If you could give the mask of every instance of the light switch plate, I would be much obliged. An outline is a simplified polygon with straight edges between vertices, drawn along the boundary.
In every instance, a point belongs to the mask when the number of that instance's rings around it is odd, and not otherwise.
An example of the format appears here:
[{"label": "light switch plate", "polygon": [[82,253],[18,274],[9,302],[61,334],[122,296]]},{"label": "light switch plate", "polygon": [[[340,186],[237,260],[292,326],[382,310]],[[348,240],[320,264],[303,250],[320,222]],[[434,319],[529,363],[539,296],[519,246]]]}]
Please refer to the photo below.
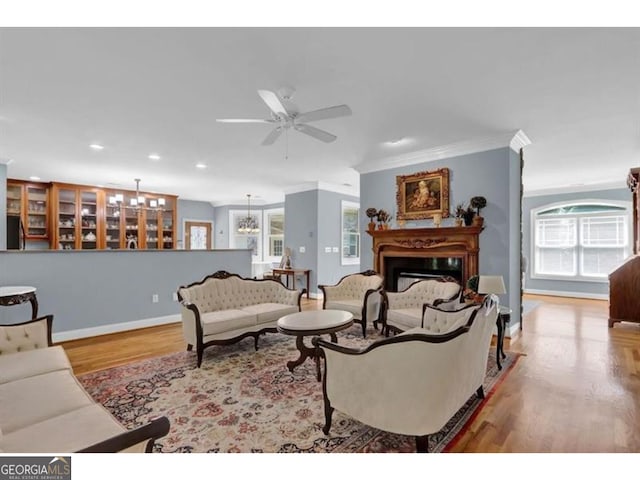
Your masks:
[{"label": "light switch plate", "polygon": [[305,253],[306,251],[306,250],[305,246],[300,246],[299,248],[299,252],[301,253]]},{"label": "light switch plate", "polygon": [[339,253],[339,248],[337,247],[332,247],[332,252],[335,253]]},{"label": "light switch plate", "polygon": [[331,253],[331,247],[325,247],[324,251],[326,252],[324,253]]}]

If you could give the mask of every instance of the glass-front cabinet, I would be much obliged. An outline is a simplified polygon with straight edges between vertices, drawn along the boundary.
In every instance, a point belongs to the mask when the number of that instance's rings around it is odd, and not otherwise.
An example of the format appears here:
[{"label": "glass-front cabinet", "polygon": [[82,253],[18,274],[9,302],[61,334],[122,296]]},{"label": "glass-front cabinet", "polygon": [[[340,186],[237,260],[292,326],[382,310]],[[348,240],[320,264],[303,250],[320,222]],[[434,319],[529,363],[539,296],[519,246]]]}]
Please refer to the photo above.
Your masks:
[{"label": "glass-front cabinet", "polygon": [[7,181],[7,214],[20,216],[25,229],[26,240],[45,240],[49,238],[49,189],[47,184],[36,183],[13,180]]},{"label": "glass-front cabinet", "polygon": [[27,239],[50,238],[50,248],[64,250],[127,249],[176,249],[176,214],[177,196],[98,188],[97,187],[53,182],[49,184],[28,183],[17,180],[7,180],[7,213],[21,216],[28,232]]}]

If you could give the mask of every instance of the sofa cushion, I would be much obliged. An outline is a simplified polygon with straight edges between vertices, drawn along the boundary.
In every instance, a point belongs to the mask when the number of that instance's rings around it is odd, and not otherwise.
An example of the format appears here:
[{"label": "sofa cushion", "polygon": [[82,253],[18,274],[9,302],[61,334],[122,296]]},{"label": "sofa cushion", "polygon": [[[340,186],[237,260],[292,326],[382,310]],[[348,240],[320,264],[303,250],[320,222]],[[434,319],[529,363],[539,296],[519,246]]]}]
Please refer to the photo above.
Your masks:
[{"label": "sofa cushion", "polygon": [[6,452],[34,453],[57,452],[74,452],[126,431],[101,405],[92,404],[26,426],[4,436],[1,447]]},{"label": "sofa cushion", "polygon": [[72,368],[63,348],[60,346],[56,346],[5,355],[0,355],[0,384],[28,377],[59,370],[71,370]]},{"label": "sofa cushion", "polygon": [[340,310],[347,311],[353,314],[355,318],[360,319],[362,315],[362,310],[364,301],[359,299],[342,299],[334,301],[327,301],[325,305],[325,309],[330,310]]},{"label": "sofa cushion", "polygon": [[237,329],[249,327],[256,325],[257,321],[256,315],[242,310],[234,309],[229,309],[210,312],[201,314],[201,320],[204,336],[217,334]]},{"label": "sofa cushion", "polygon": [[0,424],[5,436],[15,431],[38,422],[93,404],[93,400],[75,378],[70,370],[60,370],[17,380],[0,385],[0,405],[11,405],[12,409],[4,408],[0,409]]},{"label": "sofa cushion", "polygon": [[422,323],[422,308],[403,308],[405,309],[389,310],[387,313],[387,323],[392,324],[399,324],[409,328],[420,327]]},{"label": "sofa cushion", "polygon": [[241,310],[257,317],[257,324],[272,322],[276,321],[283,316],[291,313],[295,313],[299,311],[297,306],[279,304],[277,303],[262,303],[255,305],[244,306]]}]

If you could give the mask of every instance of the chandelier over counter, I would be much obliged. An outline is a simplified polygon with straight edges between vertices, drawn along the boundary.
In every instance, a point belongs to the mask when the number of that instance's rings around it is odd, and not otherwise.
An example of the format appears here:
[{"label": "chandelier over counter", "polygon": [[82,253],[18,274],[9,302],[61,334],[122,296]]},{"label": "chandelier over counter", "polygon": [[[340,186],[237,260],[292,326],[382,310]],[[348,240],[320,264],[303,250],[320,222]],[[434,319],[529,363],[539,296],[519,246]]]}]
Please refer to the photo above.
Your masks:
[{"label": "chandelier over counter", "polygon": [[[150,210],[163,210],[165,205],[165,198],[161,197],[154,199],[150,199],[148,208],[146,204],[146,198],[140,194],[139,186],[141,179],[137,178],[133,180],[136,182],[136,192],[135,197],[131,198],[129,207],[137,210],[141,210],[145,209]],[[109,205],[119,205],[123,203],[124,199],[123,194],[119,193],[109,197]]]},{"label": "chandelier over counter", "polygon": [[251,195],[247,193],[248,204],[248,208],[247,217],[240,219],[237,231],[240,233],[245,233],[247,234],[252,233],[256,233],[261,232],[256,218],[251,216],[250,209],[250,199]]}]

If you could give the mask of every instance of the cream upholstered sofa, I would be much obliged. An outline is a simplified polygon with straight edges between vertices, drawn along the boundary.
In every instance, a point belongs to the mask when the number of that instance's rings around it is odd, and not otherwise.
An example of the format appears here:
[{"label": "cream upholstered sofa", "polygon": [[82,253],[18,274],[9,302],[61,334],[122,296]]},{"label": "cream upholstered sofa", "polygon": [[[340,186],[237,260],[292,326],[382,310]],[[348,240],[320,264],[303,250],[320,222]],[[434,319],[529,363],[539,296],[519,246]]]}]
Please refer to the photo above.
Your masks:
[{"label": "cream upholstered sofa", "polygon": [[[325,420],[324,433],[329,435],[334,409],[339,411],[363,423],[385,431],[416,437],[416,449],[420,452],[428,452],[428,436],[441,430],[450,418],[474,395],[484,399],[483,386],[492,334],[498,314],[497,296],[489,295],[483,304],[466,309],[470,313],[466,323],[447,333],[435,335],[420,327],[413,328],[399,335],[378,341],[362,349],[351,349],[314,337],[313,344],[320,348],[325,363],[323,385]],[[456,317],[448,323],[460,321],[459,312],[445,312],[441,315]]]},{"label": "cream upholstered sofa", "polygon": [[51,346],[51,331],[53,316],[49,315],[23,323],[0,327],[0,453],[94,452],[150,452],[156,439],[166,435],[170,429],[167,417],[161,417],[143,426],[129,431],[116,420],[103,406],[93,400],[76,378],[65,352],[61,346]]},{"label": "cream upholstered sofa", "polygon": [[300,301],[306,290],[299,291],[287,288],[278,281],[267,279],[247,279],[225,271],[218,271],[200,281],[178,288],[178,297],[181,304],[183,334],[189,351],[195,346],[197,354],[197,366],[201,366],[204,349],[212,345],[221,345],[234,343],[248,336],[254,337],[256,351],[258,349],[259,336],[268,332],[277,332],[277,320],[283,316],[301,310]]},{"label": "cream upholstered sofa", "polygon": [[382,291],[383,299],[383,311],[382,315],[383,331],[387,337],[391,330],[397,333],[422,326],[422,321],[425,310],[428,305],[436,306],[444,302],[449,302],[459,296],[462,290],[460,284],[451,277],[441,277],[436,279],[418,280],[401,292],[392,292]]},{"label": "cream upholstered sofa", "polygon": [[382,277],[372,270],[366,271],[345,276],[334,285],[318,285],[323,293],[323,309],[348,311],[353,314],[355,322],[360,323],[362,327],[363,337],[366,337],[367,320],[371,320],[376,328],[378,323],[381,309],[382,299],[380,291],[383,283]]}]

